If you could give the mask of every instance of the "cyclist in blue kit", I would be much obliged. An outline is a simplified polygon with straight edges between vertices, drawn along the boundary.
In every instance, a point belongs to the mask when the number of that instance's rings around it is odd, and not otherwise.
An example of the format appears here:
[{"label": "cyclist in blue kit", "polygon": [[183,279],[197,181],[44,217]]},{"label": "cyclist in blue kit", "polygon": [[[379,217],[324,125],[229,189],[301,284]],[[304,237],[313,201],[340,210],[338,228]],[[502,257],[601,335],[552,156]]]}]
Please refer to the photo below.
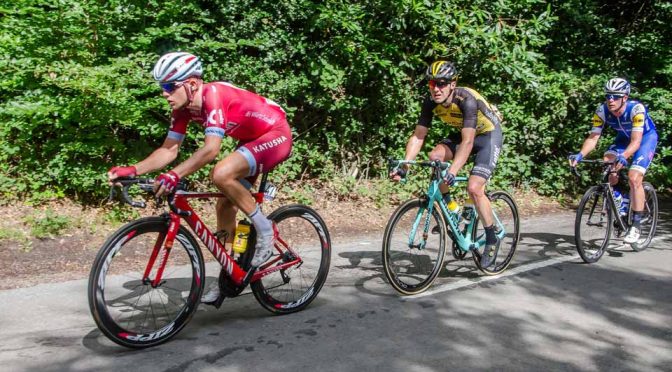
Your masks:
[{"label": "cyclist in blue kit", "polygon": [[[650,117],[644,104],[634,100],[629,100],[630,88],[629,82],[621,78],[613,78],[604,86],[605,96],[605,102],[600,104],[593,117],[593,126],[591,132],[584,142],[580,151],[576,154],[570,156],[570,166],[575,166],[595,148],[605,124],[614,129],[617,133],[614,143],[610,146],[604,155],[604,161],[616,161],[615,170],[619,170],[629,164],[628,159],[632,161],[628,170],[632,216],[632,224],[623,241],[629,244],[636,243],[640,236],[642,219],[645,201],[645,194],[643,186],[644,175],[654,156],[658,140],[658,135],[653,121]],[[618,181],[617,174],[611,174],[609,181],[614,186]]]}]

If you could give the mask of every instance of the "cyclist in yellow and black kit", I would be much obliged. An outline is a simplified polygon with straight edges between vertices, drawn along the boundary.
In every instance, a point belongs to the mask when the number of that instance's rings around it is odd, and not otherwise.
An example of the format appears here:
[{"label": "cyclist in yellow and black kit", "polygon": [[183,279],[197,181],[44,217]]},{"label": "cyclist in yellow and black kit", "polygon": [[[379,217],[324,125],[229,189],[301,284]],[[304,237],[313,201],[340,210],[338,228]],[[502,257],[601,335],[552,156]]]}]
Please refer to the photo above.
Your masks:
[{"label": "cyclist in yellow and black kit", "polygon": [[[430,153],[430,160],[453,161],[440,188],[443,193],[448,192],[448,187],[454,184],[456,174],[464,165],[471,154],[475,155],[475,161],[468,180],[467,190],[484,224],[486,233],[486,245],[481,261],[482,267],[489,267],[495,260],[499,242],[496,236],[491,205],[485,193],[485,187],[495,168],[502,147],[503,135],[497,110],[473,89],[456,86],[458,73],[453,63],[446,61],[436,61],[427,68],[426,76],[429,81],[429,95],[424,101],[419,119],[414,131],[406,146],[405,160],[414,160],[421,149],[434,116],[450,126],[460,129],[459,135],[455,134],[439,142]],[[391,178],[398,181],[402,177],[396,172],[392,172]]]}]

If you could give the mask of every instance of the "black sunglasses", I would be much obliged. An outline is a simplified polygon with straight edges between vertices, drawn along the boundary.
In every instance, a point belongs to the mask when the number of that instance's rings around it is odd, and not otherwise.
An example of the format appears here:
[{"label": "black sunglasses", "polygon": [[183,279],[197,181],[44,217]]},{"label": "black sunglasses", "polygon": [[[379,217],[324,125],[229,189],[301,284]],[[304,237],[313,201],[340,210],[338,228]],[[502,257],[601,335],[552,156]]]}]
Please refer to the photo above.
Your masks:
[{"label": "black sunglasses", "polygon": [[440,80],[430,80],[429,83],[430,88],[438,87],[439,88],[444,88],[450,84],[450,81]]}]

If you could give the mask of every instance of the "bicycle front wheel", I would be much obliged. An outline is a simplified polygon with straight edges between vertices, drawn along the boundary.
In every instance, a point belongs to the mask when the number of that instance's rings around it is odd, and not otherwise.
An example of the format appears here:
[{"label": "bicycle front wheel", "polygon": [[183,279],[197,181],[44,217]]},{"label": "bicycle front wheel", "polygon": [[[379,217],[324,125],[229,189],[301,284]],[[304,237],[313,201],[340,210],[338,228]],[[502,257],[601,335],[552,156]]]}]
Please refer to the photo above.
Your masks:
[{"label": "bicycle front wheel", "polygon": [[267,217],[276,224],[279,231],[274,254],[280,254],[278,265],[300,258],[301,262],[286,269],[276,271],[250,284],[252,291],[256,299],[265,309],[277,314],[286,314],[302,310],[316,298],[326,280],[330,265],[331,242],[327,227],[323,220],[315,210],[303,205],[290,205],[279,208]]},{"label": "bicycle front wheel", "polygon": [[605,198],[606,194],[602,186],[593,186],[585,193],[580,202],[576,213],[575,226],[575,243],[579,254],[585,263],[594,263],[600,259],[609,243],[613,221],[612,208],[608,205],[609,199]]},{"label": "bicycle front wheel", "polygon": [[649,246],[655,234],[658,220],[658,201],[655,189],[650,183],[644,181],[645,203],[641,223],[641,233],[640,238],[637,243],[631,244],[631,248],[636,251],[643,251]]},{"label": "bicycle front wheel", "polygon": [[155,287],[151,284],[155,277],[160,255],[156,260],[147,279],[143,280],[144,273],[155,246],[163,246],[169,223],[168,219],[161,217],[149,217],[137,220],[122,227],[105,242],[95,260],[89,277],[88,294],[90,310],[99,328],[105,336],[116,343],[127,347],[138,348],[153,346],[164,342],[179,332],[190,320],[198,305],[204,282],[204,265],[202,256],[197,242],[187,229],[181,226],[171,249],[168,254],[168,260],[162,275],[161,283]]},{"label": "bicycle front wheel", "polygon": [[[495,259],[493,264],[488,267],[482,267],[480,260],[484,247],[473,251],[472,257],[479,270],[488,275],[495,275],[500,273],[507,269],[511,262],[515,254],[520,236],[520,225],[518,209],[513,197],[503,191],[495,191],[488,194],[493,214],[495,227],[497,235],[501,235],[502,229],[504,233],[500,240]],[[482,229],[477,233],[477,226],[475,226],[473,240],[478,240],[477,236],[484,236],[486,230]],[[478,224],[479,220],[475,222]]]},{"label": "bicycle front wheel", "polygon": [[[386,227],[383,239],[383,247],[382,258],[385,274],[389,282],[395,290],[405,295],[416,294],[426,290],[433,282],[441,270],[445,253],[445,245],[446,227],[445,222],[440,212],[439,205],[435,204],[430,216],[428,212],[428,200],[412,199],[399,206],[392,215]],[[438,231],[431,231],[438,225]]]}]

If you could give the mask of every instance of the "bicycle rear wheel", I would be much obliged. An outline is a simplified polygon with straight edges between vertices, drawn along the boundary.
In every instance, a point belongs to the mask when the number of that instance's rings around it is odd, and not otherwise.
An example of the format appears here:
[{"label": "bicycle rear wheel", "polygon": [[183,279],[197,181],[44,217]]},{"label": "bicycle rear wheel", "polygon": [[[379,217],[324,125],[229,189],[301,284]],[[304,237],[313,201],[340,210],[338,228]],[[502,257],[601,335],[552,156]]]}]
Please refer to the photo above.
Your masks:
[{"label": "bicycle rear wheel", "polygon": [[580,202],[577,209],[575,223],[575,243],[579,254],[585,263],[594,263],[600,259],[609,243],[613,220],[612,209],[609,205],[609,201],[605,196],[606,194],[602,186],[593,186],[585,193]]},{"label": "bicycle rear wheel", "polygon": [[[278,240],[275,245],[274,255],[281,255],[276,265],[292,261],[297,256],[301,258],[302,262],[286,269],[276,271],[250,284],[252,291],[256,299],[265,309],[277,314],[286,314],[302,310],[315,299],[326,280],[330,265],[331,242],[327,226],[317,212],[305,205],[287,205],[279,208],[267,217],[276,224],[279,231]],[[263,265],[261,270],[267,268]]]},{"label": "bicycle rear wheel", "polygon": [[649,246],[655,234],[658,220],[658,201],[655,189],[650,183],[644,182],[645,197],[644,214],[641,221],[641,233],[640,238],[637,243],[631,244],[631,248],[636,251],[643,251]]},{"label": "bicycle rear wheel", "polygon": [[149,217],[134,221],[122,227],[105,242],[95,260],[89,277],[88,296],[90,309],[98,327],[106,337],[118,344],[133,348],[143,348],[157,345],[169,339],[180,331],[190,320],[198,305],[204,282],[204,263],[197,241],[182,225],[179,229],[162,276],[162,282],[156,287],[152,286],[151,281],[155,276],[159,257],[149,275],[150,280],[143,281],[144,272],[156,244],[163,245],[168,228],[168,219],[161,217]]},{"label": "bicycle rear wheel", "polygon": [[[440,213],[439,205],[435,204],[430,216],[428,212],[428,201],[421,199],[412,199],[399,206],[392,215],[386,227],[383,239],[383,248],[382,257],[385,274],[392,287],[399,292],[407,295],[420,293],[428,288],[440,272],[444,258],[446,229],[445,221]],[[432,233],[432,229],[436,226],[440,227],[438,233]]]},{"label": "bicycle rear wheel", "polygon": [[[498,236],[503,228],[505,235],[501,238],[494,263],[486,268],[482,267],[481,262],[481,257],[484,247],[472,251],[472,256],[475,264],[485,275],[495,275],[500,273],[507,269],[511,262],[515,254],[520,236],[520,225],[518,209],[514,199],[507,193],[503,191],[495,191],[488,194],[495,219],[494,223]],[[479,230],[477,229],[480,219],[476,219],[476,225],[473,230],[474,240],[478,240],[481,235],[486,233],[484,229]]]}]

